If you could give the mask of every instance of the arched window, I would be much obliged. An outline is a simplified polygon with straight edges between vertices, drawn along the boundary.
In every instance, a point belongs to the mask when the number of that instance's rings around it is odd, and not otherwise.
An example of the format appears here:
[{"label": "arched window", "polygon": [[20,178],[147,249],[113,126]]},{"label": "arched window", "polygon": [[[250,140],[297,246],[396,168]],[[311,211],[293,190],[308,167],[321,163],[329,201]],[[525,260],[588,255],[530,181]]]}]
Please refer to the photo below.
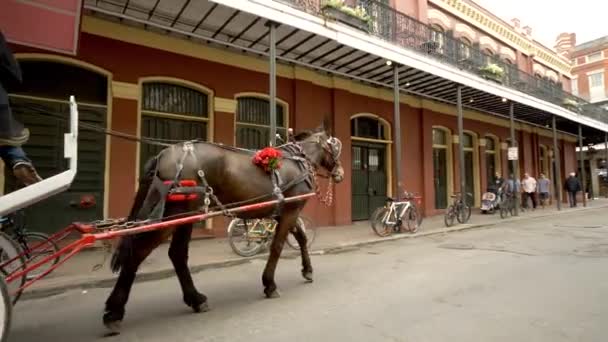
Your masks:
[{"label": "arched window", "polygon": [[[141,114],[141,124],[140,133],[142,137],[149,137],[157,139],[164,139],[170,141],[199,140],[207,141],[209,137],[210,101],[209,94],[186,86],[171,82],[150,80],[142,83]],[[140,144],[140,168],[144,165],[149,158],[159,153],[163,147],[147,144]]]},{"label": "arched window", "polygon": [[436,51],[442,53],[445,42],[445,31],[441,26],[434,24],[432,25],[431,26],[431,40],[437,44],[437,46]]},{"label": "arched window", "polygon": [[[260,96],[238,96],[237,101],[236,130],[236,143],[237,147],[255,150],[267,147],[270,143],[270,107],[268,98]],[[276,108],[276,118],[277,132],[285,142],[286,140],[286,121],[287,117],[286,104],[277,101]]]},{"label": "arched window", "polygon": [[500,146],[498,138],[490,135],[487,135],[485,138],[486,143],[485,150],[486,172],[486,178],[489,185],[492,181],[496,172],[502,173],[500,165]]},{"label": "arched window", "polygon": [[465,37],[461,37],[459,45],[460,49],[460,59],[469,59],[471,55],[471,48],[472,44],[470,40],[469,39]]},{"label": "arched window", "polygon": [[435,197],[435,209],[444,209],[447,207],[452,185],[452,176],[453,168],[451,154],[451,133],[447,128],[439,127],[434,127],[432,130],[433,156],[434,193]]},{"label": "arched window", "polygon": [[351,118],[351,168],[352,172],[351,183],[352,198],[351,205],[352,220],[367,220],[378,207],[382,206],[391,188],[391,155],[389,146],[390,128],[388,122],[372,114],[357,114]]},{"label": "arched window", "polygon": [[483,60],[485,64],[489,64],[493,62],[493,58],[494,54],[490,49],[485,49],[482,51],[483,55]]}]

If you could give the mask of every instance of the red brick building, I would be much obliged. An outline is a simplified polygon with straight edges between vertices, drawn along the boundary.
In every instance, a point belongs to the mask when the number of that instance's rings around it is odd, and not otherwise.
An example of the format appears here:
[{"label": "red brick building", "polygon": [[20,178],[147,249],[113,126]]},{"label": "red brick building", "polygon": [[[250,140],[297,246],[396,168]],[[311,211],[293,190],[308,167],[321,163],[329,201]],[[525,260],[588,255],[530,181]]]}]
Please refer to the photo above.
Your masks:
[{"label": "red brick building", "polygon": [[577,95],[593,103],[600,105],[604,105],[608,104],[608,82],[606,82],[608,75],[608,35],[588,42],[577,44],[575,33],[568,34],[564,33],[558,36],[556,50],[572,60],[572,65],[573,85],[572,90],[573,94]]},{"label": "red brick building", "polygon": [[[520,85],[513,80],[533,73],[554,91],[570,90],[569,61],[531,39],[529,29],[505,23],[472,2],[429,0],[390,1],[392,8],[379,2],[375,7],[400,18],[409,18],[425,29],[429,23],[434,53],[445,54],[449,48],[468,58],[481,51],[483,61],[509,64],[503,85],[496,85],[471,74],[471,70],[445,69],[472,84],[480,84],[497,92],[486,98],[476,90],[465,91],[464,130],[465,166],[459,166],[456,107],[443,98],[418,95],[428,90],[422,86],[444,82],[414,75],[414,66],[403,73],[403,92],[400,97],[401,131],[394,132],[392,91],[379,85],[391,72],[383,57],[353,46],[372,43],[387,51],[397,48],[371,34],[364,35],[340,23],[320,24],[317,13],[298,0],[260,5],[243,0],[241,12],[234,12],[230,5],[204,1],[171,3],[163,1],[145,10],[124,0],[124,11],[111,1],[85,1],[78,53],[72,57],[21,45],[11,45],[24,70],[25,86],[11,95],[16,114],[29,126],[33,136],[26,148],[44,177],[61,169],[61,124],[33,112],[31,104],[44,105],[50,113],[63,114],[69,94],[77,95],[83,121],[132,135],[181,140],[194,138],[251,148],[263,147],[268,139],[268,61],[258,56],[267,52],[266,35],[249,36],[248,28],[262,30],[264,22],[257,6],[268,6],[267,12],[281,7],[274,21],[288,16],[294,23],[280,26],[277,45],[284,62],[277,64],[277,126],[280,133],[292,126],[296,131],[317,126],[327,112],[332,116],[336,136],[344,143],[342,156],[347,178],[335,188],[333,207],[325,207],[313,199],[305,209],[318,225],[341,225],[369,218],[370,213],[393,193],[398,178],[407,190],[422,194],[426,215],[441,213],[449,201],[449,194],[460,189],[458,180],[461,169],[477,205],[491,175],[497,170],[507,177],[510,171],[507,153],[510,123],[503,110],[508,110],[507,101],[523,100],[515,111],[537,118],[543,116],[528,104],[538,102],[539,110],[564,111],[527,91],[539,86],[531,78]],[[71,190],[31,208],[50,231],[58,229],[61,224],[72,220],[122,216],[128,214],[142,163],[159,149],[82,129],[80,140],[78,176]],[[563,175],[576,167],[575,136],[564,118],[557,141],[562,168],[556,170],[552,133],[547,122],[521,116],[515,123],[521,173]],[[98,204],[88,211],[70,206],[84,194],[94,194]],[[394,135],[401,134],[401,176],[395,177]],[[375,32],[396,32],[395,27],[382,29],[377,19],[368,27]],[[213,234],[222,235],[225,229],[224,221],[213,221]],[[441,70],[445,67],[421,54],[422,62]],[[326,29],[336,31],[336,40],[321,39]],[[312,68],[295,63],[306,60]],[[257,48],[260,54],[242,52]],[[495,112],[481,110],[491,105]],[[219,39],[231,48],[220,47]],[[455,39],[463,45],[453,47]],[[413,51],[412,60],[420,57]]]}]

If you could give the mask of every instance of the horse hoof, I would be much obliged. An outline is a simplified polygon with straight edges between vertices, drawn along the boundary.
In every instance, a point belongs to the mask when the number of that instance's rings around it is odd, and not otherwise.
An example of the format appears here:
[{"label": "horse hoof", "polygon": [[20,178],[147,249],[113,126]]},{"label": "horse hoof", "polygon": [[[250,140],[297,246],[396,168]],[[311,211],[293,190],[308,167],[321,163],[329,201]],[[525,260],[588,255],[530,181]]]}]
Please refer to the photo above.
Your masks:
[{"label": "horse hoof", "polygon": [[210,310],[210,308],[207,302],[205,302],[200,304],[192,306],[193,311],[196,313],[206,312]]},{"label": "horse hoof", "polygon": [[303,272],[302,275],[305,280],[309,283],[312,283],[313,281],[313,273],[311,272]]},{"label": "horse hoof", "polygon": [[104,322],[104,324],[108,332],[105,336],[109,337],[111,336],[115,336],[120,334],[121,326],[121,321],[113,321],[111,322]]},{"label": "horse hoof", "polygon": [[121,324],[124,313],[117,313],[109,311],[106,311],[103,316],[103,325],[107,328],[109,332],[106,336],[114,336],[120,333]]},{"label": "horse hoof", "polygon": [[280,298],[280,294],[278,290],[274,289],[276,290],[269,291],[265,291],[266,296],[268,299],[279,298]]}]

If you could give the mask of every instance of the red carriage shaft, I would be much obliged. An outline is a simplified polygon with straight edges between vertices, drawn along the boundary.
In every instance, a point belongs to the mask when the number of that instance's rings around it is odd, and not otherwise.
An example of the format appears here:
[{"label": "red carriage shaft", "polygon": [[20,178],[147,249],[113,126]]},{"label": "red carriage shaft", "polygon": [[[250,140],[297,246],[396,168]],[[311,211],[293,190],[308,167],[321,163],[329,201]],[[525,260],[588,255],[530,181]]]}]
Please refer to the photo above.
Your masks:
[{"label": "red carriage shaft", "polygon": [[[271,206],[279,203],[279,200],[268,201],[246,205],[222,211],[217,211],[189,216],[155,223],[145,224],[141,226],[97,233],[94,225],[75,223],[55,234],[50,238],[54,241],[60,240],[72,232],[76,231],[82,234],[81,238],[64,247],[55,253],[47,256],[41,260],[30,265],[26,262],[27,267],[22,270],[16,271],[8,275],[5,279],[7,283],[11,282],[22,277],[26,274],[36,269],[60,256],[66,255],[60,261],[39,275],[27,282],[16,291],[18,292],[28,287],[38,280],[50,273],[65,262],[83,249],[93,245],[96,241],[112,239],[118,237],[137,234],[145,232],[169,228],[180,225],[198,222],[227,213],[237,213],[256,210]],[[317,195],[314,193],[308,193],[306,194],[288,197],[283,200],[286,203],[301,201]],[[0,266],[4,266],[13,262],[17,257],[8,261]]]}]

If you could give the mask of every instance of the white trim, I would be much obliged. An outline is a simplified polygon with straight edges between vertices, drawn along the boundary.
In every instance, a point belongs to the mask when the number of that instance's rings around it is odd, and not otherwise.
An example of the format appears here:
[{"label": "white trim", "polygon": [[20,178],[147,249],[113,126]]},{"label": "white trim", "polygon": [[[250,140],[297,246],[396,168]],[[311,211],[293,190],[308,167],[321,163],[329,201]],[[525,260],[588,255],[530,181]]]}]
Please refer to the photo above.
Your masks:
[{"label": "white trim", "polygon": [[467,86],[535,108],[603,131],[608,132],[608,124],[569,111],[564,108],[516,90],[499,85],[457,68],[429,58],[413,51],[405,49],[337,23],[327,22],[320,18],[276,1],[258,0],[209,0],[216,3],[227,6],[287,25],[334,40],[340,43],[397,63],[421,70],[460,84]]},{"label": "white trim", "polygon": [[[596,51],[585,55],[585,59],[586,63],[593,63],[598,62],[603,60],[605,56],[603,50],[599,50],[601,51]],[[589,56],[591,55],[598,54],[599,52],[600,58],[594,61],[589,61]]]},{"label": "white trim", "polygon": [[600,73],[604,73],[605,71],[605,70],[603,67],[602,69],[598,69],[591,71],[590,71],[585,74],[588,76]]}]

